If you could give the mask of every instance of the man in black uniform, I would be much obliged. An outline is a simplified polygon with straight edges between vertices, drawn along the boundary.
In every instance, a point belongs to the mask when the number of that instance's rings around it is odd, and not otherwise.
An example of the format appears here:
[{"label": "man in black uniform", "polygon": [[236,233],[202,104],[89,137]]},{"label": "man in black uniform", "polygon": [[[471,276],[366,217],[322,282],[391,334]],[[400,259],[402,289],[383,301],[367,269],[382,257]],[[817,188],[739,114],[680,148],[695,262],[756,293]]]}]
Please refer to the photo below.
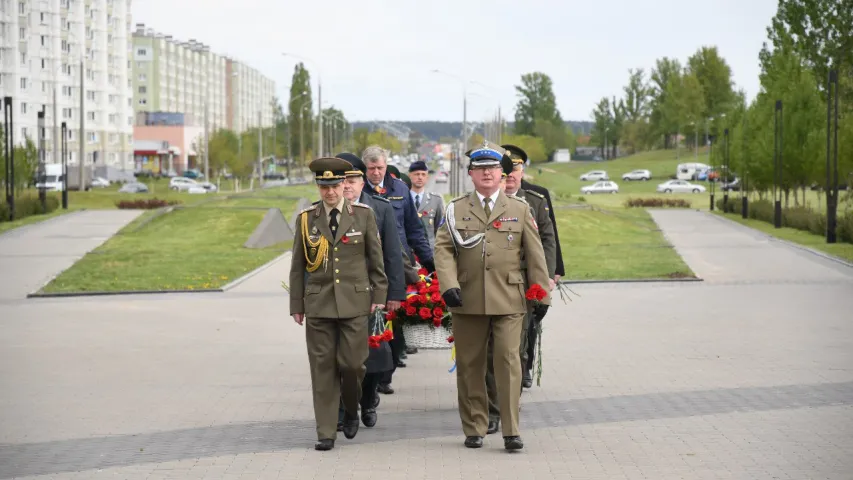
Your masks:
[{"label": "man in black uniform", "polygon": [[[548,189],[538,185],[522,180],[521,185],[522,189],[536,192],[544,196],[547,203],[549,215],[554,227],[554,235],[556,243],[556,265],[554,281],[558,283],[565,274],[564,266],[558,232],[558,226],[556,221],[553,207]],[[532,371],[534,364],[534,355],[537,339],[537,330],[532,323],[528,331],[527,356],[527,365],[523,366],[528,372]],[[507,144],[502,146],[510,157],[521,159],[526,164],[528,161],[528,156],[524,150],[516,146]]]}]

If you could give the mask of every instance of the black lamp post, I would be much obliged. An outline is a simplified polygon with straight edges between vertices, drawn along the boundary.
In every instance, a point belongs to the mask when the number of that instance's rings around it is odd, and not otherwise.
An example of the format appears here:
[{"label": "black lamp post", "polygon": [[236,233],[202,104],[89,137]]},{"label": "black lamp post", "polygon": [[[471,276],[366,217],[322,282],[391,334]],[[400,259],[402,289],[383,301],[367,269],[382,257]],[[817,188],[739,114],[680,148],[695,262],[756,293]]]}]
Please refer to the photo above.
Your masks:
[{"label": "black lamp post", "polygon": [[41,110],[37,112],[37,132],[36,136],[37,146],[37,180],[39,200],[42,208],[42,214],[47,213],[46,200],[46,184],[45,159],[45,107],[43,106]]},{"label": "black lamp post", "polygon": [[741,164],[743,179],[740,189],[742,206],[742,219],[748,219],[748,170],[746,166],[746,111],[744,111],[743,124],[742,147],[742,166]]},{"label": "black lamp post", "polygon": [[[838,79],[836,70],[830,70],[827,88],[827,138],[826,161],[826,186],[827,224],[827,244],[837,243],[837,210],[839,190],[838,163],[837,159],[838,151]],[[834,136],[834,148],[831,156],[831,140]],[[834,127],[832,126],[833,114],[833,91],[834,93]]]},{"label": "black lamp post", "polygon": [[714,179],[711,178],[711,173],[714,169],[713,152],[713,136],[709,134],[708,138],[709,150],[709,161],[711,164],[711,169],[708,171],[707,180],[709,182],[710,202],[710,210],[714,212],[715,206],[715,186]]},{"label": "black lamp post", "polygon": [[774,209],[774,224],[775,228],[781,228],[782,218],[781,202],[782,188],[782,171],[783,129],[782,123],[783,117],[783,109],[782,100],[777,100],[775,104],[774,119]]},{"label": "black lamp post", "polygon": [[724,180],[721,174],[720,181],[724,182],[723,212],[727,212],[727,207],[729,195],[728,194],[728,188],[724,187],[728,183],[730,167],[729,166],[729,129],[725,127],[724,132],[724,161],[723,159],[724,166],[722,174],[726,176]]},{"label": "black lamp post", "polygon": [[61,151],[62,173],[62,180],[63,188],[61,196],[62,200],[62,208],[67,210],[68,206],[68,182],[67,159],[67,126],[66,122],[61,122]]},{"label": "black lamp post", "polygon": [[15,151],[14,146],[14,132],[13,109],[12,96],[6,96],[3,100],[4,110],[5,164],[6,181],[5,184],[6,201],[9,207],[9,221],[15,220],[15,182],[14,155]]}]

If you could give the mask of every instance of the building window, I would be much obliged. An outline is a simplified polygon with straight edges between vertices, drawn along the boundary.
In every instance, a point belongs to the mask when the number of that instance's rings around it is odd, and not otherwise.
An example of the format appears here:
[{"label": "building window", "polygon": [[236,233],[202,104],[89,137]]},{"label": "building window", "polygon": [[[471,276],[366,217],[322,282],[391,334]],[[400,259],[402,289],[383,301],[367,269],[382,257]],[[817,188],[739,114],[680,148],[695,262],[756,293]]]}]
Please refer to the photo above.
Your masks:
[{"label": "building window", "polygon": [[144,48],[141,48],[137,49],[137,55],[140,56],[146,56],[147,54],[147,50]]},{"label": "building window", "polygon": [[21,105],[21,114],[26,114],[27,112],[27,104],[24,102],[22,102]]},{"label": "building window", "polygon": [[139,76],[139,81],[143,82],[147,81],[147,75],[144,73],[140,73]]},{"label": "building window", "polygon": [[95,119],[95,112],[93,111],[91,112],[87,112],[88,121],[89,120],[94,121]]},{"label": "building window", "polygon": [[22,90],[25,90],[27,87],[27,81],[26,77],[22,77],[20,80],[20,86]]},{"label": "building window", "polygon": [[25,52],[21,52],[21,65],[23,65],[25,66],[27,62],[26,61],[26,54]]},{"label": "building window", "polygon": [[70,108],[63,108],[63,118],[70,119],[72,116],[72,109]]},{"label": "building window", "polygon": [[44,69],[46,68],[46,62],[44,58],[42,58],[41,61],[41,68]]},{"label": "building window", "polygon": [[28,136],[27,128],[26,127],[22,127],[21,131],[22,135],[22,138],[26,139],[30,138]]},{"label": "building window", "polygon": [[95,91],[87,91],[87,99],[91,101],[95,101],[96,98]]},{"label": "building window", "polygon": [[141,86],[139,87],[138,88],[138,93],[143,94],[147,93],[147,89],[146,86]]},{"label": "building window", "polygon": [[44,12],[40,12],[40,22],[41,24],[45,24],[46,23],[45,18],[45,14]]},{"label": "building window", "polygon": [[40,35],[41,46],[46,46],[47,41],[47,37],[43,35],[41,37]]},{"label": "building window", "polygon": [[145,105],[147,104],[147,100],[144,98],[140,99],[139,100],[139,105]]},{"label": "building window", "polygon": [[19,14],[21,15],[25,15],[25,2],[19,2]]},{"label": "building window", "polygon": [[95,132],[89,132],[88,137],[88,141],[91,143],[93,143],[97,141],[97,136]]},{"label": "building window", "polygon": [[[74,133],[74,131],[70,129],[68,129],[67,132],[67,137],[69,140],[73,139]],[[72,155],[73,157],[73,153],[72,151]]]}]

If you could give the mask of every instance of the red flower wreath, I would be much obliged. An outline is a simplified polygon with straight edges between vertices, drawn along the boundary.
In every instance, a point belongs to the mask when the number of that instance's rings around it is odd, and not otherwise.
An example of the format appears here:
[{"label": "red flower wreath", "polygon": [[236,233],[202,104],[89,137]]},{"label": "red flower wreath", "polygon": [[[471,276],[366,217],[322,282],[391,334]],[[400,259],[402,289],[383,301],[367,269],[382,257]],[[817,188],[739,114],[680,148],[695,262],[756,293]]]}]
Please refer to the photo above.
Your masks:
[{"label": "red flower wreath", "polygon": [[532,301],[538,302],[542,300],[547,296],[547,293],[540,284],[534,284],[526,291],[526,299]]},{"label": "red flower wreath", "polygon": [[422,307],[419,311],[419,316],[425,320],[426,320],[432,317],[432,311],[430,308],[426,307]]}]

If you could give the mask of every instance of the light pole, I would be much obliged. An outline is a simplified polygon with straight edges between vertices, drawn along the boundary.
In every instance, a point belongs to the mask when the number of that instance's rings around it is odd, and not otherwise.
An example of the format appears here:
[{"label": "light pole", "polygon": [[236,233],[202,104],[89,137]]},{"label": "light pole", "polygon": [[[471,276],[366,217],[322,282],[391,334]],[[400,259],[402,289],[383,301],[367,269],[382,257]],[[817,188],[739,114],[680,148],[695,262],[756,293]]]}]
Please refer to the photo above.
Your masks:
[{"label": "light pole", "polygon": [[[497,109],[497,126],[494,132],[498,144],[502,144],[502,124],[501,103],[498,97],[489,97],[498,104]],[[492,92],[493,95],[497,95],[497,92],[495,88],[486,85],[478,81],[474,80],[470,82],[477,85],[478,85]]]},{"label": "light pole", "polygon": [[430,73],[436,73],[445,75],[455,79],[462,85],[463,93],[463,109],[462,140],[463,147],[460,151],[460,155],[457,155],[457,169],[451,164],[451,171],[457,173],[451,182],[451,194],[455,196],[458,194],[458,181],[459,179],[458,166],[461,162],[462,152],[467,151],[468,147],[467,111],[467,82],[458,76],[438,69],[433,69]]},{"label": "light pole", "polygon": [[[828,75],[827,94],[827,137],[826,160],[826,185],[827,223],[827,244],[837,243],[837,210],[839,190],[838,165],[838,77],[837,70],[830,70]],[[834,134],[834,151],[832,155],[832,163],[830,154],[831,138]],[[834,129],[832,125],[833,114],[832,109],[832,92],[834,92]]]},{"label": "light pole", "polygon": [[295,58],[312,63],[317,69],[318,77],[318,147],[319,157],[323,156],[322,150],[323,142],[323,134],[322,129],[323,123],[322,100],[322,85],[321,78],[322,74],[321,70],[316,62],[308,58],[288,52],[283,52],[282,55]]},{"label": "light pole", "polygon": [[304,175],[305,156],[304,143],[304,113],[308,105],[304,105],[300,111],[300,152],[301,158],[300,171],[300,175]]},{"label": "light pole", "polygon": [[[293,160],[292,143],[292,121],[288,121],[286,125],[287,125],[288,151],[288,157],[289,157],[286,161],[286,169],[288,181],[290,181],[290,164]],[[299,95],[293,98],[289,101],[288,108],[288,114],[290,111],[290,109],[294,101],[301,98],[307,94],[307,91],[302,91]],[[300,128],[302,122],[300,119]],[[301,150],[301,143],[300,148]]]},{"label": "light pole", "polygon": [[607,134],[609,130],[609,126],[604,129],[604,160],[607,161],[608,157],[608,149],[607,138]]},{"label": "light pole", "polygon": [[781,202],[782,188],[782,162],[783,140],[783,104],[782,100],[776,100],[774,114],[774,187],[773,191],[774,197],[774,228],[781,228],[782,218]]},{"label": "light pole", "polygon": [[693,161],[698,162],[698,129],[696,123],[697,122],[691,122],[690,125],[694,130],[694,146],[695,154],[694,156],[695,160]]}]

